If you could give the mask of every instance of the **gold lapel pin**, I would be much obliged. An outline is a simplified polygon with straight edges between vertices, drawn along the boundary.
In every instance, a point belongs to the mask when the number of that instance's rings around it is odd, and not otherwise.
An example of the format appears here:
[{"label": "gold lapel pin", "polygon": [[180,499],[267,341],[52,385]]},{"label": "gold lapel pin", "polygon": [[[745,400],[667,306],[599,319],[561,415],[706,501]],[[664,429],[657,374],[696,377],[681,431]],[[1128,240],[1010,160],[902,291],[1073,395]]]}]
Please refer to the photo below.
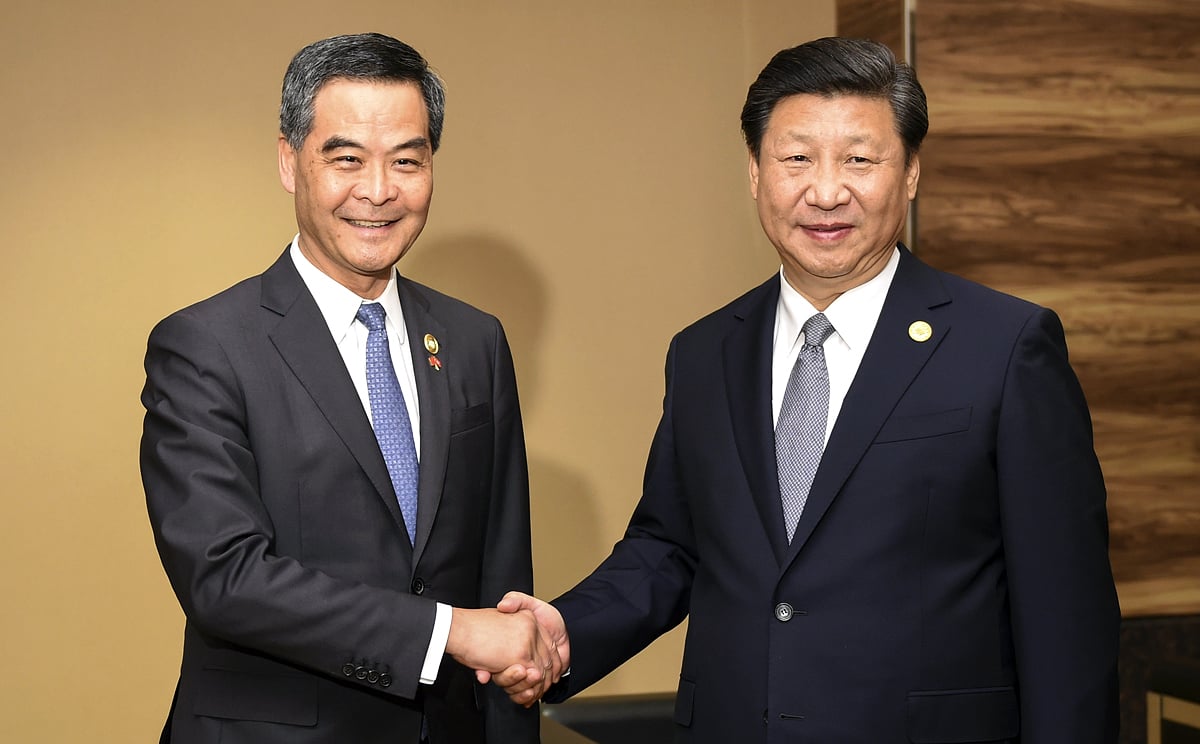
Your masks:
[{"label": "gold lapel pin", "polygon": [[928,322],[922,321],[915,321],[908,327],[908,333],[911,339],[919,343],[927,342],[932,337],[932,329]]},{"label": "gold lapel pin", "polygon": [[438,352],[440,347],[436,338],[431,334],[426,333],[424,337],[424,346],[429,353],[436,355]]}]

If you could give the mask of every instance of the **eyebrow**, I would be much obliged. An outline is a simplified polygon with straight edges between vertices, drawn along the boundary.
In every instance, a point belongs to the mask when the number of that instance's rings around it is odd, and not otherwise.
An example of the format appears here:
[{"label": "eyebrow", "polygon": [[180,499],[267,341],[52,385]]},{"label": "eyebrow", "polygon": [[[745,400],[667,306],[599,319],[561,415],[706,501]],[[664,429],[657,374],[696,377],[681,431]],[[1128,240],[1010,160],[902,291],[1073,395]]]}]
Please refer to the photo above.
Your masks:
[{"label": "eyebrow", "polygon": [[[806,131],[790,130],[784,133],[786,140],[797,142],[807,143],[814,139]],[[852,145],[871,144],[877,141],[875,137],[869,134],[852,135],[847,138],[847,142]]]},{"label": "eyebrow", "polygon": [[[325,153],[345,148],[363,150],[367,149],[364,145],[354,140],[334,134],[321,145],[320,152]],[[425,149],[430,145],[427,137],[415,137],[390,148],[392,153],[406,150],[419,149]]]}]

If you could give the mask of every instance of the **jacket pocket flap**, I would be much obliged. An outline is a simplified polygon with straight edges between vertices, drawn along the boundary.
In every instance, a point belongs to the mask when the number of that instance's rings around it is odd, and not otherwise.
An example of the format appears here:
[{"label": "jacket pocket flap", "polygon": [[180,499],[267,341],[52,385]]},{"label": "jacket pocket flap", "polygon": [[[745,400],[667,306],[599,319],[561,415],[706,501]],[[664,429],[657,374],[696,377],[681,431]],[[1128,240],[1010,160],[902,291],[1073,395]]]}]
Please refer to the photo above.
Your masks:
[{"label": "jacket pocket flap", "polygon": [[916,744],[958,744],[966,742],[998,742],[1014,738],[1019,734],[1019,710],[1015,689],[1010,687],[940,691],[911,692],[907,700],[907,722],[910,741]]},{"label": "jacket pocket flap", "polygon": [[315,726],[318,719],[318,696],[315,681],[304,677],[279,675],[251,674],[227,669],[205,668],[198,679],[198,694],[193,713],[198,715],[218,718],[309,726]]},{"label": "jacket pocket flap", "polygon": [[914,416],[897,416],[887,420],[875,440],[876,443],[890,442],[926,438],[965,431],[969,427],[972,411],[971,407],[955,409]]},{"label": "jacket pocket flap", "polygon": [[680,726],[690,727],[692,718],[695,688],[695,683],[681,678],[679,685],[675,701],[674,712],[674,722]]}]

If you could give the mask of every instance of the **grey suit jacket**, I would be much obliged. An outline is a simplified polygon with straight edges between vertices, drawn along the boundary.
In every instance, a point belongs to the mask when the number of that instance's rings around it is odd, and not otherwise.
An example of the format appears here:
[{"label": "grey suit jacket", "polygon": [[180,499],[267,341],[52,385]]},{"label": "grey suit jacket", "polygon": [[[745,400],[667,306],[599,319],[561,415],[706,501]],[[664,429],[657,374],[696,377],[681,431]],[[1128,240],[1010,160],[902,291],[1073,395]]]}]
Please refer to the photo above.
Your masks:
[{"label": "grey suit jacket", "polygon": [[[266,272],[164,319],[150,334],[142,399],[146,412],[140,460],[150,519],[164,567],[187,618],[180,678],[163,740],[186,743],[417,742],[424,719],[432,743],[537,741],[537,713],[512,704],[497,690],[478,688],[472,673],[445,657],[435,686],[419,685],[419,673],[431,637],[436,601],[463,607],[493,606],[508,589],[532,589],[526,458],[513,365],[503,330],[495,317],[401,277],[399,290],[412,349],[421,415],[419,510],[415,544],[410,544],[382,456],[359,398],[317,306],[285,252]],[[438,367],[430,363],[423,339],[429,333],[439,341]]]}]

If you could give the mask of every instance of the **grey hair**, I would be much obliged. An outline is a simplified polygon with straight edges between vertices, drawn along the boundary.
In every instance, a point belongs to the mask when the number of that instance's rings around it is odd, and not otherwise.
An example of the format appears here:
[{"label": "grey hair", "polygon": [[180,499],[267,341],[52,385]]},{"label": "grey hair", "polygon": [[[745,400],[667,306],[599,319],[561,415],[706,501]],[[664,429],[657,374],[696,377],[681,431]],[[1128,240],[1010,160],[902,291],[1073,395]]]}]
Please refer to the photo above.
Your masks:
[{"label": "grey hair", "polygon": [[440,143],[445,111],[445,93],[442,81],[418,52],[410,46],[391,37],[375,33],[331,37],[315,42],[301,49],[291,61],[284,76],[280,109],[280,132],[293,149],[299,150],[313,127],[315,99],[323,86],[330,81],[340,79],[411,83],[420,88],[428,114],[430,147],[436,153]]}]

